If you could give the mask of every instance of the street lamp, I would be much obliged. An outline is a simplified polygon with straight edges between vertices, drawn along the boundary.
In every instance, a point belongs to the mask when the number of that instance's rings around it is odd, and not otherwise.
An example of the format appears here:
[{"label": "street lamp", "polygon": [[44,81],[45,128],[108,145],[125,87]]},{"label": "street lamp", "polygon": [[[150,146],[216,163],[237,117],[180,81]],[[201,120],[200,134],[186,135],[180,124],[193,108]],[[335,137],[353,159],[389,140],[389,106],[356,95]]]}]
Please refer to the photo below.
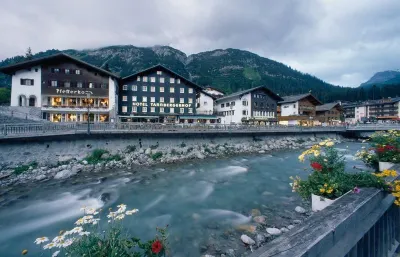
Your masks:
[{"label": "street lamp", "polygon": [[91,94],[89,93],[86,94],[87,98],[87,110],[88,108],[87,113],[87,134],[90,135],[90,98]]}]

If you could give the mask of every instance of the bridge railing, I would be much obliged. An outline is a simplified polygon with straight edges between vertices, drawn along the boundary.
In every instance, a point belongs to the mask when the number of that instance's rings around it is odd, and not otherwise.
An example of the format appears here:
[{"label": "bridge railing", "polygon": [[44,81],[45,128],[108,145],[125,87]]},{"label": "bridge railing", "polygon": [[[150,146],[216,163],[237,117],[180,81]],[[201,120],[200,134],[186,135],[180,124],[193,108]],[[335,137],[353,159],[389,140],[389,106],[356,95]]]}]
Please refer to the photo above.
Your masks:
[{"label": "bridge railing", "polygon": [[325,209],[313,215],[301,225],[282,236],[274,240],[252,253],[249,257],[360,257],[392,257],[397,256],[396,252],[398,248],[400,240],[400,208],[394,204],[394,196],[374,188],[362,188],[359,194],[350,193],[341,198]]}]

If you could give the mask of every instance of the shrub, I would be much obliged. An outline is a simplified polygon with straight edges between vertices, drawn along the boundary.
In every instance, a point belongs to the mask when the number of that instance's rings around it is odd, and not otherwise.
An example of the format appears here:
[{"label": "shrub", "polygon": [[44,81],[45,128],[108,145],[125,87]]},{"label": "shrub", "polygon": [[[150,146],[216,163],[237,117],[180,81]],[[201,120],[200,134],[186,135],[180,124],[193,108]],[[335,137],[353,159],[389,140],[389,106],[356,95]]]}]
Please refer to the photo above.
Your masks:
[{"label": "shrub", "polygon": [[163,155],[163,153],[161,152],[157,152],[153,154],[152,153],[151,158],[154,160],[156,160],[162,157]]},{"label": "shrub", "polygon": [[59,235],[54,238],[50,243],[45,243],[50,240],[46,237],[36,238],[35,243],[47,250],[53,251],[53,256],[57,256],[60,252],[66,256],[78,257],[79,256],[92,256],[105,257],[110,256],[133,257],[152,257],[165,256],[168,252],[167,231],[167,227],[163,228],[157,228],[157,233],[155,237],[149,241],[143,242],[139,239],[128,234],[123,228],[123,221],[125,217],[130,216],[138,212],[138,209],[126,210],[126,205],[121,204],[116,211],[112,212],[110,207],[110,211],[107,216],[108,220],[106,229],[100,229],[99,222],[100,224],[99,211],[92,208],[82,208],[84,212],[84,216],[75,222],[76,227],[68,231],[61,231]]},{"label": "shrub", "polygon": [[26,165],[22,165],[17,167],[14,169],[14,173],[17,175],[21,174],[29,170],[30,166],[31,167],[34,169],[38,167],[38,163],[35,161],[32,162]]},{"label": "shrub", "polygon": [[106,153],[109,153],[109,151],[102,149],[94,149],[91,154],[84,159],[90,164],[95,164],[102,161],[101,156]]},{"label": "shrub", "polygon": [[126,152],[129,153],[136,151],[136,146],[134,145],[128,145],[126,148]]}]

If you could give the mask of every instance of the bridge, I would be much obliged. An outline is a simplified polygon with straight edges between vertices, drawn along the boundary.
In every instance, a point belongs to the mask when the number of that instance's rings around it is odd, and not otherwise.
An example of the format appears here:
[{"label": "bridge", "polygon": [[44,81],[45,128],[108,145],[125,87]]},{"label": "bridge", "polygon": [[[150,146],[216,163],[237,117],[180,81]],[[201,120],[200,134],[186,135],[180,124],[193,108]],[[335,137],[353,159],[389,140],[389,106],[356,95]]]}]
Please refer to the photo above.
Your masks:
[{"label": "bridge", "polygon": [[[280,237],[253,252],[249,257],[393,257],[397,256],[400,239],[400,207],[393,204],[395,199],[392,195],[375,188],[362,188],[359,194],[349,193],[336,201],[325,209],[313,215],[301,225]],[[398,172],[400,165],[394,167]]]},{"label": "bridge", "polygon": [[25,123],[23,124],[6,124],[0,125],[0,138],[12,138],[39,137],[56,135],[93,134],[123,134],[134,133],[138,134],[181,133],[220,133],[224,134],[229,133],[241,134],[246,133],[263,134],[272,133],[276,134],[285,133],[343,133],[348,132],[352,133],[371,132],[382,130],[400,129],[400,124],[367,124],[355,126],[317,126],[313,127],[291,126],[282,126],[278,125],[272,126],[240,125],[206,124],[171,124],[149,123],[93,123],[88,125],[87,123]]}]

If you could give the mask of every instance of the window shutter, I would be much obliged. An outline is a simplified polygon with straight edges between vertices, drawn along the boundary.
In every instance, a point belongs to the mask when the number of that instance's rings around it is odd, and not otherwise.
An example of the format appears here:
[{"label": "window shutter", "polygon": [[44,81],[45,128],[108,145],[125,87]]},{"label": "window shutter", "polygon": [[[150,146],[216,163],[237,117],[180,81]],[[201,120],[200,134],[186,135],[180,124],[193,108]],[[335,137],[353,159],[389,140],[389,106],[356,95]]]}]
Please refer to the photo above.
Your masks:
[{"label": "window shutter", "polygon": [[23,85],[25,84],[22,82],[24,82],[23,79],[20,79],[20,84]]},{"label": "window shutter", "polygon": [[34,79],[31,79],[31,85],[34,85]]}]

